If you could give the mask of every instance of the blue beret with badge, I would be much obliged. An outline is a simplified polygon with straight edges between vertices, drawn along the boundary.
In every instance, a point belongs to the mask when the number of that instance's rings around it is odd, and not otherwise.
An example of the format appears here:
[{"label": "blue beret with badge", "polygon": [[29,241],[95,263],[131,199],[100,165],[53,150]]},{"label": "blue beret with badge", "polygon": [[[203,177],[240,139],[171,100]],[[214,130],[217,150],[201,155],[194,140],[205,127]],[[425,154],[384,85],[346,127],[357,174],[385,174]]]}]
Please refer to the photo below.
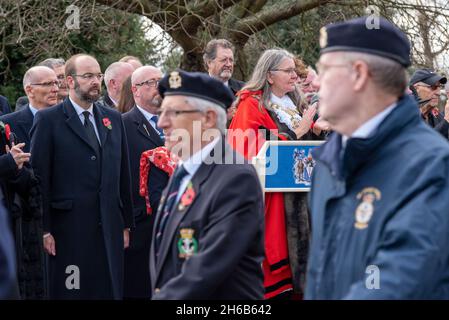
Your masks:
[{"label": "blue beret with badge", "polygon": [[158,88],[159,92],[162,98],[166,96],[175,95],[189,96],[204,99],[215,103],[226,109],[230,107],[234,100],[234,96],[231,90],[222,82],[204,73],[196,72],[187,72],[179,69],[168,73],[160,80]]},{"label": "blue beret with badge", "polygon": [[374,27],[369,25],[369,17],[361,17],[352,20],[331,24],[320,29],[320,41],[321,53],[340,51],[349,51],[366,53],[380,56],[394,60],[406,67],[411,66],[410,53],[410,42],[405,34],[395,25],[384,18],[378,17],[378,24]]}]

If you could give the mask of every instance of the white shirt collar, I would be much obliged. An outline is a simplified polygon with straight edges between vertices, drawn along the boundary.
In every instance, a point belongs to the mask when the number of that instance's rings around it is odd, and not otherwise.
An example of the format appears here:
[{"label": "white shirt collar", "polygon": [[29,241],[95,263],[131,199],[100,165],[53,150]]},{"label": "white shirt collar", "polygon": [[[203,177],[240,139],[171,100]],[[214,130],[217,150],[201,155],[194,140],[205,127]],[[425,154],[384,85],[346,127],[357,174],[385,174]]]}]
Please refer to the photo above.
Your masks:
[{"label": "white shirt collar", "polygon": [[149,112],[144,109],[136,104],[136,106],[138,109],[144,116],[149,122],[153,116],[157,116],[156,115]]},{"label": "white shirt collar", "polygon": [[80,117],[83,116],[83,112],[86,111],[88,111],[93,117],[93,104],[91,104],[89,108],[86,110],[84,109],[72,100],[70,96],[69,95],[69,99],[75,109],[75,110]]},{"label": "white shirt collar", "polygon": [[112,101],[115,107],[119,106],[118,105],[118,102],[116,101],[109,95],[110,100]]},{"label": "white shirt collar", "polygon": [[34,118],[35,115],[39,110],[35,108],[30,104],[32,103],[29,103],[29,108],[33,115]]},{"label": "white shirt collar", "polygon": [[213,149],[218,142],[219,142],[220,138],[216,137],[212,142],[208,143],[208,144],[185,161],[180,160],[178,165],[182,164],[190,176],[193,176],[204,161],[210,154]]},{"label": "white shirt collar", "polygon": [[381,123],[392,111],[396,107],[397,103],[396,102],[391,105],[367,121],[363,124],[355,131],[353,133],[350,137],[343,135],[342,138],[342,147],[345,148],[348,138],[366,138],[370,136],[377,128]]}]

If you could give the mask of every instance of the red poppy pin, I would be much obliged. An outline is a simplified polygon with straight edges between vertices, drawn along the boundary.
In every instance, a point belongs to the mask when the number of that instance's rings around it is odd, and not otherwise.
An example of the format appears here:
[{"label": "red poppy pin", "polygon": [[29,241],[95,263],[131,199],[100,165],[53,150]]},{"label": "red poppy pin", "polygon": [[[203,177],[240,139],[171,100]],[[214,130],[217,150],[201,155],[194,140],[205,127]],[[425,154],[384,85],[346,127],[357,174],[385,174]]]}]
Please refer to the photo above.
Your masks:
[{"label": "red poppy pin", "polygon": [[189,182],[189,183],[186,190],[183,194],[180,200],[180,203],[177,210],[182,211],[189,206],[190,206],[193,201],[195,197],[195,191],[191,182]]},{"label": "red poppy pin", "polygon": [[7,141],[10,141],[10,137],[11,131],[9,124],[5,124],[5,134]]},{"label": "red poppy pin", "polygon": [[438,117],[439,113],[439,112],[438,108],[433,108],[432,111],[432,113],[434,117]]},{"label": "red poppy pin", "polygon": [[110,122],[109,118],[103,118],[103,122],[104,126],[108,128],[110,130],[112,130],[111,120]]}]

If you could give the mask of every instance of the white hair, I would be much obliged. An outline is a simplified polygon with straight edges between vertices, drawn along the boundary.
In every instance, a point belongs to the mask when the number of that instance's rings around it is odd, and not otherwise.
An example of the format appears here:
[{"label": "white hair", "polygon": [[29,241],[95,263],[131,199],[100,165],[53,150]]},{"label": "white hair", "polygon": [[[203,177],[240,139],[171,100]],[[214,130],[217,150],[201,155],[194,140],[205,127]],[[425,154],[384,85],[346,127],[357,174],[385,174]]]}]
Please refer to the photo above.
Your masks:
[{"label": "white hair", "polygon": [[203,113],[208,110],[214,110],[217,115],[217,120],[216,127],[220,132],[223,136],[225,134],[226,130],[227,116],[225,111],[223,107],[211,101],[200,98],[188,96],[185,96],[185,99],[189,105],[195,106],[198,109]]},{"label": "white hair", "polygon": [[109,88],[109,84],[110,80],[116,78],[119,73],[120,73],[122,68],[128,65],[133,66],[126,62],[115,62],[110,65],[109,65],[105,71],[104,76],[104,81],[106,88],[110,89]]}]

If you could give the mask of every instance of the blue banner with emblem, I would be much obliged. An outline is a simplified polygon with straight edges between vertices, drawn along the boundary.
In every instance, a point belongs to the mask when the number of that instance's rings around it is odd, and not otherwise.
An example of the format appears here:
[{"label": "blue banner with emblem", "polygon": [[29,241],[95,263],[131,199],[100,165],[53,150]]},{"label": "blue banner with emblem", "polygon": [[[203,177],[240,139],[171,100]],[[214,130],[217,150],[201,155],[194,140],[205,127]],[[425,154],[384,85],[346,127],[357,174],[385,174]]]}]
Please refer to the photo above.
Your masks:
[{"label": "blue banner with emblem", "polygon": [[265,192],[306,192],[310,191],[311,183],[311,177],[316,163],[312,155],[312,150],[325,142],[323,141],[267,141],[260,150],[257,156],[253,158],[253,163],[258,173],[260,181]]}]

